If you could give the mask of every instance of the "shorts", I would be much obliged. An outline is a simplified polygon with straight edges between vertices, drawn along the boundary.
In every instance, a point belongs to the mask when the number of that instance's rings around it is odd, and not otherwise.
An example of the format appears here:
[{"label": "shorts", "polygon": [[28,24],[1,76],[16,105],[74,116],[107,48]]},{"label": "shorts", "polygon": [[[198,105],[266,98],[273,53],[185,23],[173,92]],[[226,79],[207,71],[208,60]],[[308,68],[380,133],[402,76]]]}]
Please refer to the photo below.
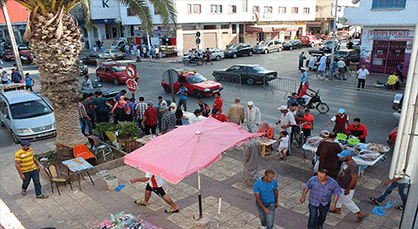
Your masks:
[{"label": "shorts", "polygon": [[148,184],[147,183],[146,190],[151,191],[158,195],[158,196],[163,197],[165,194],[166,196],[166,194],[163,188],[161,187],[157,188],[153,188]]},{"label": "shorts", "polygon": [[278,147],[277,151],[280,153],[286,154],[288,150],[288,147]]},{"label": "shorts", "polygon": [[307,137],[311,135],[311,129],[302,129],[303,133],[304,136]]}]

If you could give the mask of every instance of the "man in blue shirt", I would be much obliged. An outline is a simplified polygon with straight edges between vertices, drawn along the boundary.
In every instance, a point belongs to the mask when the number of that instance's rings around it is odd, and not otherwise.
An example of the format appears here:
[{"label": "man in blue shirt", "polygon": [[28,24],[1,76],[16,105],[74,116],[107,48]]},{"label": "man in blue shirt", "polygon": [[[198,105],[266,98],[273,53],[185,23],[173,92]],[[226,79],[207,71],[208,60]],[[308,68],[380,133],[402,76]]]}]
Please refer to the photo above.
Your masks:
[{"label": "man in blue shirt", "polygon": [[[333,178],[329,177],[326,169],[322,169],[318,171],[318,175],[310,178],[307,183],[303,191],[300,201],[302,205],[305,201],[306,196],[309,190],[310,191],[309,200],[309,214],[308,229],[322,229],[325,221],[328,210],[335,210],[337,201],[339,197],[342,193],[341,189],[338,184]],[[332,205],[331,207],[331,201],[332,195],[334,195]]]},{"label": "man in blue shirt", "polygon": [[256,181],[253,186],[253,190],[256,201],[256,206],[257,206],[262,227],[269,229],[273,229],[274,227],[275,210],[278,206],[278,189],[277,182],[275,178],[275,173],[271,170],[266,170],[264,176]]},{"label": "man in blue shirt", "polygon": [[181,83],[179,93],[180,94],[180,98],[179,98],[180,100],[178,106],[180,108],[182,104],[185,112],[186,110],[187,112],[187,100],[188,90],[183,83],[182,85]]},{"label": "man in blue shirt", "polygon": [[22,76],[20,74],[16,69],[12,69],[12,73],[11,75],[13,83],[20,83],[21,79],[22,81]]},{"label": "man in blue shirt", "polygon": [[307,82],[309,78],[307,71],[306,73],[306,68],[302,68],[304,67],[300,68],[301,73],[300,80],[300,86],[298,90],[298,95],[300,91],[305,82]]},{"label": "man in blue shirt", "polygon": [[33,93],[33,88],[32,88],[35,82],[35,81],[31,76],[30,78],[29,73],[26,73],[25,76],[26,90],[31,90]]},{"label": "man in blue shirt", "polygon": [[121,96],[125,96],[126,92],[127,94],[126,90],[122,89],[124,90],[122,90],[115,96],[116,102],[119,101],[119,100]]}]

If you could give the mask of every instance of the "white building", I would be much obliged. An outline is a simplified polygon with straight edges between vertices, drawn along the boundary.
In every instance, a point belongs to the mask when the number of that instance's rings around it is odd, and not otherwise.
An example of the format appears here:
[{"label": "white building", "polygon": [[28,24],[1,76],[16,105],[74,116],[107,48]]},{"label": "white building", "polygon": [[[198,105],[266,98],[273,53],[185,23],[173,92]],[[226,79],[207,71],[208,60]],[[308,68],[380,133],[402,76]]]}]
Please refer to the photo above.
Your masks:
[{"label": "white building", "polygon": [[[193,0],[173,0],[177,11],[177,32],[164,27],[158,14],[153,8],[151,4],[149,4],[152,13],[155,30],[151,35],[151,45],[160,44],[163,37],[173,45],[176,45],[180,55],[193,48],[197,48],[196,39],[196,31],[201,33],[199,49],[217,47],[223,49],[228,45],[239,42],[246,42],[254,44],[262,40],[275,38],[284,39],[293,39],[297,36],[306,35],[306,21],[315,21],[315,6],[316,0]],[[85,35],[89,38],[91,48],[96,40],[104,41],[105,45],[120,37],[132,38],[137,44],[146,43],[146,36],[141,30],[141,22],[139,18],[131,13],[129,8],[111,0],[92,0],[92,16],[94,28],[92,32],[83,29]]]},{"label": "white building", "polygon": [[370,71],[376,73],[389,74],[395,71],[399,63],[404,62],[403,72],[405,76],[408,70],[415,27],[418,22],[418,18],[417,14],[418,4],[418,0],[361,0],[358,8],[347,8],[344,15],[349,25],[362,25],[361,52],[360,65],[364,63]]}]

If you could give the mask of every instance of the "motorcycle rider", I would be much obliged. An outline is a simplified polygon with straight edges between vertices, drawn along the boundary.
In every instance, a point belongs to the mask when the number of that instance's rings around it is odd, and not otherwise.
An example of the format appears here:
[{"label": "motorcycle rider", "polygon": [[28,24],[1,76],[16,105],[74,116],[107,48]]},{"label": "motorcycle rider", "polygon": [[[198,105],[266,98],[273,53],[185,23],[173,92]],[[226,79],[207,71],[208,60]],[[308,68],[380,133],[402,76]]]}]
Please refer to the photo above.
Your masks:
[{"label": "motorcycle rider", "polygon": [[309,83],[307,80],[303,85],[299,93],[299,97],[304,99],[305,100],[305,104],[303,104],[307,107],[309,107],[310,103],[310,101],[313,96],[308,94],[308,90],[312,92],[317,93],[309,87]]}]

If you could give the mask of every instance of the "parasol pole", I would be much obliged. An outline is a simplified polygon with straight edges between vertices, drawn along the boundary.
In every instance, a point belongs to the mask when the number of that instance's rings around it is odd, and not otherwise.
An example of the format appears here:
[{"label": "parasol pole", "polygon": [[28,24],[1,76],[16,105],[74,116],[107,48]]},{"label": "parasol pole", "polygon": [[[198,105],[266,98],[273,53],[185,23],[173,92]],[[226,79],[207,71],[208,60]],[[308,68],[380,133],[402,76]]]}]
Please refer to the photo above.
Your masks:
[{"label": "parasol pole", "polygon": [[199,189],[198,193],[199,209],[199,218],[200,220],[203,216],[202,207],[202,203],[201,188],[200,175],[200,171],[198,171],[198,191]]}]

